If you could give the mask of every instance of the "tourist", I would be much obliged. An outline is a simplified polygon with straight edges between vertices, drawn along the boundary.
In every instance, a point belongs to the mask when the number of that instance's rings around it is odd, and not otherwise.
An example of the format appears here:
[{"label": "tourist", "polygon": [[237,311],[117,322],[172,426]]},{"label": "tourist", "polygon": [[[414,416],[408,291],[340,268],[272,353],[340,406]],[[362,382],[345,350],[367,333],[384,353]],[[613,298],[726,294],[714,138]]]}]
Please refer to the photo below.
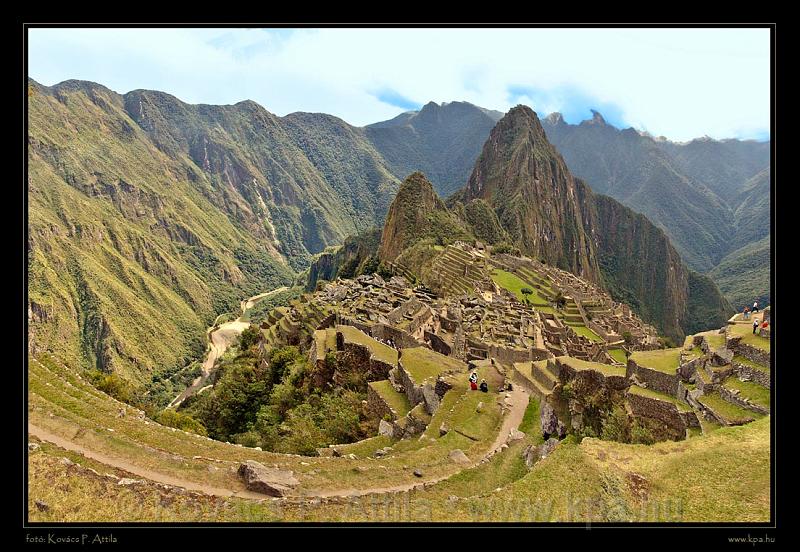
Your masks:
[{"label": "tourist", "polygon": [[481,379],[480,389],[482,392],[487,393],[488,391],[488,385],[485,379],[483,379],[482,381]]},{"label": "tourist", "polygon": [[470,374],[469,378],[470,386],[471,390],[476,390],[478,389],[477,382],[478,377],[476,372],[474,371]]},{"label": "tourist", "polygon": [[758,319],[754,319],[753,322],[753,332],[751,333],[755,334],[757,329],[759,325],[759,321]]},{"label": "tourist", "polygon": [[759,312],[758,302],[756,300],[753,305],[752,311],[755,313],[755,312]]},{"label": "tourist", "polygon": [[745,306],[743,310],[743,318],[745,319],[749,319],[750,311],[749,307]]}]

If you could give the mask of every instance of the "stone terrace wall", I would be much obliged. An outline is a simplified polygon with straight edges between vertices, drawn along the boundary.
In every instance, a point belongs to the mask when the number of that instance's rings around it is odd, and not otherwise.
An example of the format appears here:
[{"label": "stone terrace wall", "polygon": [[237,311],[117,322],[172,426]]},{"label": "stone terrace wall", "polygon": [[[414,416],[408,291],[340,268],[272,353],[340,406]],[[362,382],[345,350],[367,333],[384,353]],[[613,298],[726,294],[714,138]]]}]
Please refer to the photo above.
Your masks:
[{"label": "stone terrace wall", "polygon": [[367,385],[367,411],[374,419],[384,419],[384,417],[388,415],[393,421],[398,419],[398,415],[379,394],[375,391],[371,385]]},{"label": "stone terrace wall", "polygon": [[452,355],[452,347],[448,344],[440,337],[433,333],[426,331],[424,334],[426,340],[430,342],[430,346],[432,350],[441,354],[448,356]]},{"label": "stone terrace wall", "polygon": [[374,338],[386,341],[391,339],[395,345],[395,348],[412,348],[422,346],[426,346],[426,344],[418,340],[409,333],[401,329],[390,326],[382,323],[379,323],[374,325],[366,332]]},{"label": "stone terrace wall", "polygon": [[641,381],[646,383],[649,389],[675,397],[678,395],[678,387],[679,379],[677,373],[671,375],[652,369],[640,366],[633,360],[629,358],[628,360],[626,372],[629,378],[634,375]]},{"label": "stone terrace wall", "polygon": [[[659,440],[664,437],[676,440],[681,440],[686,437],[687,421],[691,421],[684,418],[678,409],[677,406],[669,402],[657,399],[629,393],[626,398],[631,412],[635,417],[655,420],[663,424],[666,435],[662,435],[654,436]],[[700,426],[695,415],[693,427]]]}]

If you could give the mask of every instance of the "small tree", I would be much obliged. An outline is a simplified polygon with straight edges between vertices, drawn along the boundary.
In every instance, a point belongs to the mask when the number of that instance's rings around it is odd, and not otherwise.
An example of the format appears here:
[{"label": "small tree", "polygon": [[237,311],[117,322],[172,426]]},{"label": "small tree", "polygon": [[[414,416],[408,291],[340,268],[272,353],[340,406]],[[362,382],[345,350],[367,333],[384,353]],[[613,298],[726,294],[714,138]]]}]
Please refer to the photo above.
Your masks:
[{"label": "small tree", "polygon": [[563,294],[563,293],[559,291],[556,295],[553,301],[559,310],[563,309],[566,304],[566,298]]},{"label": "small tree", "polygon": [[625,342],[626,346],[630,349],[633,345],[633,338],[632,334],[628,331],[623,331],[622,336]]},{"label": "small tree", "polygon": [[241,351],[246,351],[257,344],[261,337],[260,332],[256,326],[251,324],[240,334],[239,341],[239,347]]}]

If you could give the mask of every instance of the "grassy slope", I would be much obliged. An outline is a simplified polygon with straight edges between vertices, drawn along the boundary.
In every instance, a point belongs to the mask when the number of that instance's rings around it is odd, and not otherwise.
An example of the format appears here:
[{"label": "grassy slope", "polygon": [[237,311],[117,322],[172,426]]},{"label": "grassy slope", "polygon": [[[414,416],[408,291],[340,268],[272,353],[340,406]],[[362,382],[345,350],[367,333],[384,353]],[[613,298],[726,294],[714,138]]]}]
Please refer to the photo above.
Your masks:
[{"label": "grassy slope", "polygon": [[630,358],[640,366],[660,371],[672,375],[676,373],[680,360],[681,348],[649,351],[638,351],[631,354]]},{"label": "grassy slope", "polygon": [[768,236],[760,240],[744,246],[726,255],[715,268],[707,274],[713,279],[738,312],[745,306],[752,306],[753,301],[758,300],[759,304],[765,305],[770,303],[770,240]]},{"label": "grassy slope", "polygon": [[65,88],[56,95],[42,88],[33,88],[29,101],[29,227],[30,234],[29,299],[48,314],[34,319],[33,332],[38,346],[57,350],[83,365],[117,370],[133,381],[144,382],[154,371],[176,369],[203,352],[205,328],[219,311],[234,307],[242,296],[289,282],[290,272],[266,248],[237,227],[204,196],[204,189],[210,185],[188,159],[171,159],[158,150],[124,112],[117,96],[98,87],[90,91]]}]

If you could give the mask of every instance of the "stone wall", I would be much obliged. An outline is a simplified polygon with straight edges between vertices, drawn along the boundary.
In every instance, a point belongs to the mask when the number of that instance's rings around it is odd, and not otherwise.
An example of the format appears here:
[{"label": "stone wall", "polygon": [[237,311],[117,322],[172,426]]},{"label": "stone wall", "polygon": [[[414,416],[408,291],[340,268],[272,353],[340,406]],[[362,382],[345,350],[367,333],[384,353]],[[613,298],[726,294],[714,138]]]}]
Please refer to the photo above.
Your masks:
[{"label": "stone wall", "polygon": [[452,347],[448,344],[441,338],[435,334],[430,332],[426,331],[424,335],[426,340],[430,342],[431,349],[438,353],[448,356],[452,355]]},{"label": "stone wall", "polygon": [[393,421],[398,419],[398,413],[393,410],[380,394],[375,391],[371,385],[367,385],[367,403],[366,410],[371,417],[375,419],[381,420],[388,416]]},{"label": "stone wall", "polygon": [[770,366],[770,353],[749,345],[742,343],[738,343],[732,348],[735,353],[744,357],[752,361],[766,366]]},{"label": "stone wall", "polygon": [[637,418],[646,418],[658,421],[666,427],[667,437],[677,440],[685,439],[686,433],[686,421],[679,411],[676,405],[670,402],[661,400],[632,393],[628,393],[626,399],[632,415]]},{"label": "stone wall", "polygon": [[750,402],[724,386],[720,385],[721,386],[715,386],[720,396],[727,401],[732,403],[742,408],[763,414],[769,414],[769,409],[759,405]]},{"label": "stone wall", "polygon": [[673,397],[677,397],[679,379],[677,373],[673,375],[640,366],[633,359],[628,359],[626,373],[629,378],[634,375],[642,382],[646,383],[648,388],[658,392],[666,394]]},{"label": "stone wall", "polygon": [[390,326],[382,323],[379,323],[372,326],[367,333],[374,338],[386,341],[391,339],[396,348],[412,348],[421,346],[425,346],[425,344],[416,339],[413,335],[401,329]]},{"label": "stone wall", "polygon": [[739,377],[744,380],[749,380],[769,389],[770,387],[770,373],[755,369],[745,364],[743,364],[734,360],[732,363],[734,370]]}]

